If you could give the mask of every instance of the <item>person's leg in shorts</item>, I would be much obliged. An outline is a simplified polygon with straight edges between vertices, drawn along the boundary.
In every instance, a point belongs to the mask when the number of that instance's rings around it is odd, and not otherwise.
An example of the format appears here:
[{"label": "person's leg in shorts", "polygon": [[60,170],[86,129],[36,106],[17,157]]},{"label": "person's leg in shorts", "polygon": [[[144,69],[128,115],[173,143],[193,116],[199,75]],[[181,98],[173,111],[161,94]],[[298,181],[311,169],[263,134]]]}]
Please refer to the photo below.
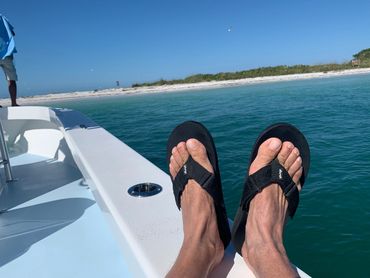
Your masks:
[{"label": "person's leg in shorts", "polygon": [[16,69],[13,62],[13,56],[8,56],[1,60],[0,64],[4,71],[6,78],[8,82],[8,87],[11,100],[12,106],[18,106],[18,105],[16,101],[17,95],[17,86],[16,82],[17,80],[17,76]]}]

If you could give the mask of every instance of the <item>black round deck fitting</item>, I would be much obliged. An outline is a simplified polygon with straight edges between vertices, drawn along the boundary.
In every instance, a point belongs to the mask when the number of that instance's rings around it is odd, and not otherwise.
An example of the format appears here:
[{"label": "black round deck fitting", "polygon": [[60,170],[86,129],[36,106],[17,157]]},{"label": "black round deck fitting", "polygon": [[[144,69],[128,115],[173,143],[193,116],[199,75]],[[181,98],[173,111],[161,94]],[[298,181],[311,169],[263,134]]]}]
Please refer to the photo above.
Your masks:
[{"label": "black round deck fitting", "polygon": [[161,192],[162,191],[162,187],[159,185],[154,183],[146,182],[147,183],[142,183],[131,186],[128,190],[129,195],[133,196],[134,197],[149,197],[157,194]]}]

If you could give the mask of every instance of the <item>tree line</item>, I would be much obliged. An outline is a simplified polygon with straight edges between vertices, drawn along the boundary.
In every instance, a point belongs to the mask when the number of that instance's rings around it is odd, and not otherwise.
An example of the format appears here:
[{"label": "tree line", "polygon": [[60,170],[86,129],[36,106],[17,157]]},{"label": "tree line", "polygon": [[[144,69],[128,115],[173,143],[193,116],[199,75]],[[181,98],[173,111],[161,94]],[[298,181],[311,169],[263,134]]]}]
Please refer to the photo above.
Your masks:
[{"label": "tree line", "polygon": [[177,79],[169,80],[161,79],[154,82],[136,83],[132,85],[132,87],[153,86],[167,85],[180,84],[193,83],[215,81],[221,81],[260,77],[282,75],[297,74],[334,71],[350,69],[354,67],[370,67],[370,48],[361,51],[353,55],[354,60],[339,64],[335,63],[314,65],[294,65],[292,66],[282,65],[267,67],[262,67],[248,70],[233,72],[222,72],[215,74],[197,74],[189,76],[183,79]]}]

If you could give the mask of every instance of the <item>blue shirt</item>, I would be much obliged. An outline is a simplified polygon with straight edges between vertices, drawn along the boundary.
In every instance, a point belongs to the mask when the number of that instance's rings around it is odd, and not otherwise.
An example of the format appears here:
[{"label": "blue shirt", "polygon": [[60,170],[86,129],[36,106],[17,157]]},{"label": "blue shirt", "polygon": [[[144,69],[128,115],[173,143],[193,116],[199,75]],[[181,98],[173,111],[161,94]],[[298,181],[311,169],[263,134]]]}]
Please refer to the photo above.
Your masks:
[{"label": "blue shirt", "polygon": [[5,17],[0,14],[0,59],[3,59],[8,56],[11,56],[12,54],[17,52],[15,46],[15,42],[14,38],[13,33],[14,28]]}]

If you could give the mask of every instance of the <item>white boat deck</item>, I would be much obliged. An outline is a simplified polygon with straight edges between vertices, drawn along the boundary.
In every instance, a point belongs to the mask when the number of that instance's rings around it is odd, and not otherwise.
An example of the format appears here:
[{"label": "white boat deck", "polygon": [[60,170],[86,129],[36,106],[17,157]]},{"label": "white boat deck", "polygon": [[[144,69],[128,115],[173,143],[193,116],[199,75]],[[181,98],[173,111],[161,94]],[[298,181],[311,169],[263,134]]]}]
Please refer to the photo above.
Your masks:
[{"label": "white boat deck", "polygon": [[[53,110],[43,107],[18,107],[0,110],[0,117],[3,123],[9,145],[14,175],[18,180],[8,185],[0,198],[0,209],[8,209],[0,215],[0,277],[163,277],[174,263],[181,245],[183,235],[181,215],[174,202],[171,182],[168,175],[102,128],[79,113],[71,110]],[[212,277],[254,277],[241,258],[230,245],[220,266],[214,272]],[[144,198],[131,197],[127,190],[133,185],[146,182],[160,184],[163,189],[159,194]],[[309,277],[302,272],[301,277]]]},{"label": "white boat deck", "polygon": [[60,277],[103,277],[131,277],[119,246],[114,238],[110,229],[81,174],[77,169],[57,160],[30,154],[22,154],[11,159],[13,167],[13,173],[17,180],[6,188],[0,199],[1,209],[10,208],[0,215],[0,277],[35,277],[39,278]]}]

